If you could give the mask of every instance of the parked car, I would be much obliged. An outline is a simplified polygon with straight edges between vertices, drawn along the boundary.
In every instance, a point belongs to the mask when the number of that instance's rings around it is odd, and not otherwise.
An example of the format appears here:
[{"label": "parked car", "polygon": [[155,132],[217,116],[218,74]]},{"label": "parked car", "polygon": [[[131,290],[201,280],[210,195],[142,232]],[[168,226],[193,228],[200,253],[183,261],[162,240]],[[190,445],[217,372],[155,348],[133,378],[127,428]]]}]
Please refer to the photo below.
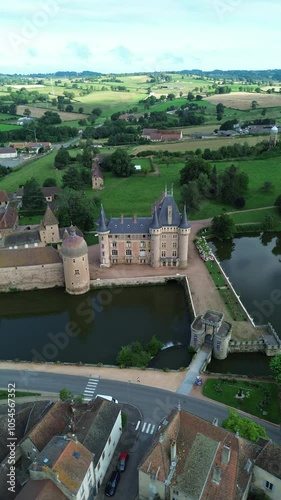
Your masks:
[{"label": "parked car", "polygon": [[121,452],[120,456],[119,457],[118,468],[120,472],[124,472],[126,468],[127,463],[129,456],[130,455],[126,452]]},{"label": "parked car", "polygon": [[107,483],[105,490],[105,495],[109,497],[115,496],[113,495],[115,494],[120,478],[120,474],[119,470],[114,470],[116,471],[113,471],[109,480]]}]

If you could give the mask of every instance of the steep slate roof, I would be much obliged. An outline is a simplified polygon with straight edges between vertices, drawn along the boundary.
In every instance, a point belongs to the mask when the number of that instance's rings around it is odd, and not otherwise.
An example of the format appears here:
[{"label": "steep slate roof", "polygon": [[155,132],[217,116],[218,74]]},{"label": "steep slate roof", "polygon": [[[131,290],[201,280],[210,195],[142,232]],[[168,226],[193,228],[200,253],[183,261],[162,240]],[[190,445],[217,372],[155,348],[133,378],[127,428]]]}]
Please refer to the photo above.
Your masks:
[{"label": "steep slate roof", "polygon": [[149,227],[152,229],[158,229],[162,226],[160,226],[158,216],[156,206],[155,208],[152,221]]},{"label": "steep slate roof", "polygon": [[89,405],[90,411],[85,411],[85,406],[84,404],[80,411],[76,407],[76,426],[75,430],[78,440],[92,453],[94,453],[94,463],[97,464],[104,449],[117,418],[121,410],[121,406],[120,405],[101,398],[97,398]]},{"label": "steep slate roof", "polygon": [[97,231],[103,233],[108,231],[109,230],[107,226],[108,222],[108,221],[106,218],[104,210],[103,205],[101,205],[100,216],[99,214],[98,223],[97,221],[98,225]]},{"label": "steep slate roof", "polygon": [[48,479],[40,480],[33,480],[29,479],[20,492],[15,498],[15,500],[52,500],[50,499],[59,500],[67,500],[67,498],[62,492],[52,481]]},{"label": "steep slate roof", "polygon": [[255,461],[255,465],[268,472],[277,478],[281,479],[281,447],[273,443],[268,442],[263,449]]},{"label": "steep slate roof", "polygon": [[181,221],[179,227],[182,229],[186,229],[191,227],[189,223],[188,224],[186,209],[186,205],[184,205],[184,209],[181,217]]},{"label": "steep slate roof", "polygon": [[0,268],[43,265],[59,263],[62,263],[61,259],[58,252],[52,247],[51,246],[47,247],[30,248],[8,249],[0,249]]},{"label": "steep slate roof", "polygon": [[42,186],[41,191],[45,197],[50,196],[54,196],[59,194],[62,190],[62,188],[58,186],[49,186],[47,187],[43,187]]},{"label": "steep slate roof", "polygon": [[49,410],[37,424],[33,428],[25,437],[29,437],[40,452],[43,449],[51,439],[53,436],[58,435],[62,433],[65,427],[69,422],[72,415],[72,411],[69,403],[63,402],[59,400],[51,406]]},{"label": "steep slate roof", "polygon": [[[162,482],[167,480],[171,487],[179,490],[195,499],[210,500],[217,499],[221,500],[240,499],[249,479],[244,469],[247,459],[248,447],[252,450],[251,457],[255,456],[260,448],[256,445],[235,436],[235,435],[200,418],[181,410],[174,409],[169,416],[167,425],[161,428],[162,438],[162,443],[159,442],[159,432],[151,449],[141,464],[140,469],[144,473],[156,475],[158,480]],[[172,440],[176,442],[177,454],[177,460],[174,470],[171,466],[170,449]],[[225,446],[230,448],[230,457],[228,465],[222,464],[222,454]],[[219,485],[212,481],[214,468],[219,467],[221,474],[221,480]]]},{"label": "steep slate roof", "polygon": [[[162,203],[160,204],[158,214],[159,222],[161,226],[180,226],[181,216],[176,203],[173,196],[171,195],[166,195],[164,198]],[[172,223],[168,225],[168,206],[172,206]]]},{"label": "steep slate roof", "polygon": [[44,227],[58,225],[58,221],[53,212],[49,206],[47,206],[42,222],[42,224]]},{"label": "steep slate roof", "polygon": [[14,246],[22,246],[26,244],[31,244],[38,243],[42,240],[40,240],[40,235],[38,230],[26,230],[24,231],[16,231],[5,236],[4,241],[4,245],[5,247]]},{"label": "steep slate roof", "polygon": [[135,223],[133,217],[123,218],[124,219],[118,218],[111,218],[108,225],[108,228],[112,234],[149,234],[149,228],[152,221],[151,217],[148,218],[146,217],[137,218]]},{"label": "steep slate roof", "polygon": [[36,465],[34,461],[29,468],[31,470],[52,470],[54,474],[58,475],[60,481],[74,496],[79,490],[83,480],[90,465],[93,460],[93,456],[91,452],[86,449],[81,443],[72,441],[74,440],[60,436],[54,436],[44,448],[42,452],[36,457]]}]

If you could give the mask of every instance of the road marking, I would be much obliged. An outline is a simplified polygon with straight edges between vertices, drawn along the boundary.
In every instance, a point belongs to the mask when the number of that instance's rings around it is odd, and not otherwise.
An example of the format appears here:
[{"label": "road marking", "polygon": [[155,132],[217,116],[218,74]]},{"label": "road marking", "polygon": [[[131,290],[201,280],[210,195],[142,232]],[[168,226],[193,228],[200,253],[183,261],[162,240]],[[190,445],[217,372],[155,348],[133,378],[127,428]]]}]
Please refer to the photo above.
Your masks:
[{"label": "road marking", "polygon": [[153,424],[144,422],[143,426],[142,427],[141,432],[143,432],[149,434],[153,434],[153,433],[155,429],[155,425]]},{"label": "road marking", "polygon": [[98,384],[99,380],[100,379],[96,379],[90,378],[88,381],[88,382],[84,391],[83,396],[84,401],[90,401],[92,400]]},{"label": "road marking", "polygon": [[135,430],[139,430],[138,429],[140,425],[141,421],[138,421],[137,426],[136,424]]}]

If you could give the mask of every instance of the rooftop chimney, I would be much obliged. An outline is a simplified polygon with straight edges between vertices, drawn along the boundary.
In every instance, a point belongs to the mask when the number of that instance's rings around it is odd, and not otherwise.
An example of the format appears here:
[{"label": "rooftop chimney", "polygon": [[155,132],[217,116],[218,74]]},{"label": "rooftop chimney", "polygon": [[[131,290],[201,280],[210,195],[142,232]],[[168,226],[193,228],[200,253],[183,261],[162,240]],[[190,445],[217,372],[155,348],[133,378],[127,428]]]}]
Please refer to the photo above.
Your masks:
[{"label": "rooftop chimney", "polygon": [[226,446],[224,446],[222,452],[222,459],[221,461],[223,465],[227,465],[229,464],[231,451],[230,447]]},{"label": "rooftop chimney", "polygon": [[134,223],[137,223],[137,216],[135,213],[133,219]]},{"label": "rooftop chimney", "polygon": [[177,455],[177,451],[176,442],[174,439],[171,443],[170,452],[170,456],[171,462],[176,461]]},{"label": "rooftop chimney", "polygon": [[122,213],[120,217],[121,223],[122,225],[124,222],[124,216]]}]

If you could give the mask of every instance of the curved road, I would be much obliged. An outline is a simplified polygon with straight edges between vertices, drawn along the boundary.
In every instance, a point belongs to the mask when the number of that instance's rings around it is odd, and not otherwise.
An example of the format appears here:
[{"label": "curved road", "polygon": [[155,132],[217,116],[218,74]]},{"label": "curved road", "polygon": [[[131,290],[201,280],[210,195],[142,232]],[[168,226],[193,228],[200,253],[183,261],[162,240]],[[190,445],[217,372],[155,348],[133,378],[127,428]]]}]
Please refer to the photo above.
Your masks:
[{"label": "curved road", "polygon": [[[107,394],[116,397],[120,403],[128,403],[139,408],[142,416],[142,421],[154,425],[156,429],[161,420],[165,418],[169,413],[171,409],[180,404],[181,408],[212,422],[214,418],[218,418],[219,426],[228,413],[227,408],[217,403],[199,399],[164,390],[133,383],[99,379],[95,392],[95,394]],[[8,370],[0,369],[0,386],[5,389],[9,383],[15,383],[17,388],[23,390],[29,390],[41,392],[50,392],[59,393],[62,387],[66,387],[75,394],[83,394],[89,379],[87,377],[25,370]],[[251,418],[258,423],[264,426],[270,439],[277,444],[281,444],[281,432],[279,426],[257,419]]]}]

